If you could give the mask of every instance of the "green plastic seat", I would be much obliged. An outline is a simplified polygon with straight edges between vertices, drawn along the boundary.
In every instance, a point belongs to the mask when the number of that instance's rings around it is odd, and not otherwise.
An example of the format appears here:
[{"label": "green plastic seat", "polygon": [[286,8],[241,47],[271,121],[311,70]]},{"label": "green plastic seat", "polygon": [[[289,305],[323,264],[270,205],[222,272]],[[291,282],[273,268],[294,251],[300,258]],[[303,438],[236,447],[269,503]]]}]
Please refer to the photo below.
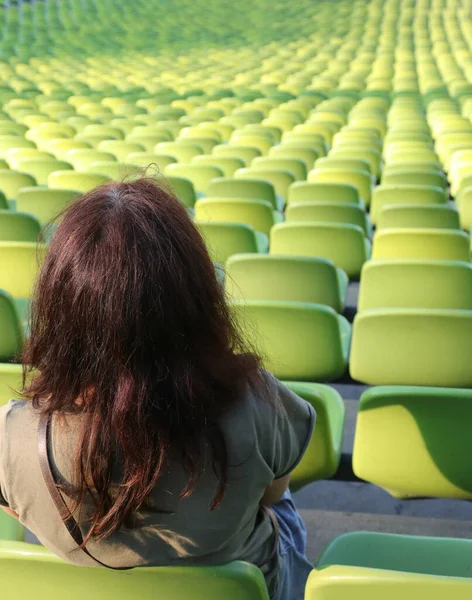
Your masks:
[{"label": "green plastic seat", "polygon": [[240,158],[211,155],[198,155],[192,160],[192,164],[199,165],[207,165],[219,168],[225,177],[232,177],[237,169],[245,168],[245,162]]},{"label": "green plastic seat", "polygon": [[296,182],[290,186],[288,197],[288,204],[307,202],[336,202],[354,204],[362,206],[358,191],[356,187],[350,184],[327,182],[329,183],[317,182],[310,183],[308,182]]},{"label": "green plastic seat", "polygon": [[408,185],[381,185],[375,188],[372,196],[371,211],[371,219],[375,225],[384,206],[396,204],[404,205],[408,204],[417,205],[446,205],[447,199],[443,189],[437,186],[415,185]]},{"label": "green plastic seat", "polygon": [[167,166],[164,170],[164,174],[176,177],[181,177],[190,180],[198,193],[206,194],[209,186],[212,180],[223,177],[224,173],[221,169],[215,166],[194,164],[181,164],[175,163]]},{"label": "green plastic seat", "polygon": [[181,177],[165,175],[165,177],[160,175],[156,178],[162,185],[167,185],[177,198],[188,208],[193,208],[196,201],[196,192],[193,183],[188,179]]},{"label": "green plastic seat", "polygon": [[359,291],[358,310],[382,308],[420,308],[472,310],[472,265],[466,262],[435,260],[392,259],[369,261],[363,266],[361,274],[361,282]]},{"label": "green plastic seat", "polygon": [[6,160],[11,169],[15,169],[22,170],[18,168],[20,164],[24,159],[30,159],[49,158],[53,159],[54,157],[51,153],[33,148],[19,148],[10,150],[6,154],[5,160]]},{"label": "green plastic seat", "polygon": [[344,318],[329,307],[310,303],[273,301],[265,300],[235,300],[230,303],[242,332],[264,358],[264,364],[277,378],[298,381],[324,381],[337,379],[342,376],[347,365],[350,339],[350,325]]},{"label": "green plastic seat", "polygon": [[378,149],[368,146],[352,145],[348,143],[345,143],[333,148],[330,153],[329,156],[334,159],[347,159],[353,158],[365,161],[369,164],[371,173],[377,178],[379,178],[381,174],[382,164],[382,157],[380,152]]},{"label": "green plastic seat", "polygon": [[316,168],[308,173],[308,182],[341,183],[350,184],[357,188],[360,196],[368,207],[370,205],[372,190],[372,178],[369,172],[352,169],[336,169]]},{"label": "green plastic seat", "polygon": [[461,227],[469,231],[472,226],[472,186],[470,186],[462,189],[459,195],[455,198],[458,205]]},{"label": "green plastic seat", "polygon": [[155,145],[153,150],[157,154],[163,154],[171,156],[179,163],[189,163],[195,156],[204,154],[203,148],[195,143],[193,144],[184,143],[175,141],[176,142],[160,142]]},{"label": "green plastic seat", "polygon": [[317,169],[338,169],[336,170],[351,169],[365,171],[371,173],[370,163],[368,161],[354,157],[334,157],[331,152],[327,157],[319,158],[316,162],[314,168]]},{"label": "green plastic seat", "polygon": [[313,201],[309,202],[293,203],[287,207],[286,214],[286,222],[323,222],[342,223],[355,225],[363,229],[365,236],[370,238],[372,230],[371,224],[364,210],[359,206],[347,203],[327,202],[320,202]]},{"label": "green plastic seat", "polygon": [[259,179],[218,178],[213,180],[210,184],[207,191],[207,197],[214,197],[241,198],[265,200],[271,203],[275,211],[277,208],[277,199],[274,187],[270,182]]},{"label": "green plastic seat", "polygon": [[303,161],[307,170],[312,169],[316,160],[320,157],[319,153],[314,149],[303,147],[289,146],[283,143],[282,145],[274,146],[269,150],[269,157],[279,158],[294,159]]},{"label": "green plastic seat", "polygon": [[94,163],[116,161],[115,156],[111,153],[93,149],[78,149],[74,150],[71,150],[66,153],[66,160],[71,163],[76,171],[83,172],[88,172],[88,170]]},{"label": "green plastic seat", "polygon": [[12,211],[7,209],[0,209],[0,241],[36,242],[40,239],[41,226],[38,220],[33,215],[25,213]]},{"label": "green plastic seat", "polygon": [[237,561],[224,565],[213,567],[154,567],[121,572],[87,567],[79,567],[65,562],[43,547],[22,542],[5,542],[0,543],[0,575],[4,597],[29,597],[34,594],[38,598],[48,598],[52,584],[56,593],[69,596],[70,600],[78,600],[86,597],[90,600],[113,598],[117,600],[125,600],[139,596],[141,600],[155,600],[156,588],[163,597],[175,600],[185,600],[191,595],[194,600],[225,597],[229,600],[269,600],[263,574],[258,568],[251,564]]},{"label": "green plastic seat", "polygon": [[166,167],[171,164],[176,163],[176,159],[170,156],[163,154],[159,154],[152,152],[132,152],[127,155],[125,161],[126,163],[136,165],[145,169],[149,168],[150,172],[157,168],[162,173]]},{"label": "green plastic seat", "polygon": [[329,386],[320,384],[285,381],[284,384],[295,393],[311,404],[316,411],[316,426],[309,444],[302,459],[290,475],[290,488],[293,492],[314,481],[332,477],[338,469],[340,463],[345,415],[345,406],[342,398],[338,392]]},{"label": "green plastic seat", "polygon": [[230,140],[229,145],[240,146],[245,146],[257,148],[261,152],[263,156],[267,155],[270,149],[273,145],[273,140],[268,137],[264,135],[250,134],[241,134],[238,130],[231,136]]},{"label": "green plastic seat", "polygon": [[[342,534],[330,542],[316,562],[317,568],[324,568],[333,565],[355,566],[376,569],[383,569],[408,573],[426,574],[447,577],[472,577],[471,557],[472,549],[472,540],[437,537],[390,534],[359,531]],[[400,407],[408,394],[407,388],[397,388]],[[387,388],[379,388],[375,394],[380,399]],[[410,388],[413,395],[415,390]],[[390,396],[393,401],[394,393]]]},{"label": "green plastic seat", "polygon": [[113,181],[105,175],[94,173],[85,173],[73,171],[57,171],[50,174],[48,178],[48,184],[50,188],[56,188],[74,190],[78,192],[85,193],[98,186]]},{"label": "green plastic seat", "polygon": [[423,170],[412,168],[400,170],[389,173],[383,173],[381,181],[382,185],[416,185],[433,186],[445,189],[447,184],[444,174],[441,171]]},{"label": "green plastic seat", "polygon": [[291,301],[320,304],[329,306],[337,312],[342,313],[345,307],[348,279],[344,271],[335,267],[331,261],[324,259],[304,256],[260,255],[247,255],[241,254],[230,257],[226,264],[226,272],[225,287],[229,296],[234,299]]},{"label": "green plastic seat", "polygon": [[46,224],[52,220],[78,195],[77,191],[62,189],[48,189],[36,187],[27,187],[20,190],[17,195],[16,202],[16,206],[17,210],[35,216],[42,225]]},{"label": "green plastic seat", "polygon": [[240,223],[235,223],[211,221],[212,222],[198,222],[197,226],[204,239],[209,251],[212,260],[221,264],[225,264],[228,258],[233,254],[246,253],[265,253],[268,249],[268,241],[267,236],[262,233],[256,232],[253,228],[248,225]]},{"label": "green plastic seat", "polygon": [[470,262],[469,236],[464,232],[457,230],[410,228],[386,229],[376,233],[373,240],[372,253],[372,259],[427,259],[450,260]]},{"label": "green plastic seat", "polygon": [[98,150],[106,152],[112,154],[116,160],[123,163],[126,162],[128,155],[133,152],[141,152],[145,151],[144,145],[123,140],[107,140],[102,142],[98,146]]},{"label": "green plastic seat", "polygon": [[394,205],[385,204],[378,217],[377,228],[379,230],[397,228],[426,228],[449,229],[460,229],[459,212],[454,208],[447,205],[400,204]]},{"label": "green plastic seat", "polygon": [[[4,388],[5,384],[1,379],[2,368],[4,364],[6,368],[6,372],[8,372],[9,362],[21,352],[23,341],[23,336],[20,318],[14,299],[6,290],[0,288],[0,327],[2,334],[0,338],[0,397],[5,395],[6,391]],[[11,365],[14,371],[18,372],[17,365]],[[0,256],[0,260],[2,260],[3,256]],[[2,249],[0,246],[0,253]]]},{"label": "green plastic seat", "polygon": [[6,158],[7,152],[13,149],[20,148],[36,148],[36,144],[32,141],[19,136],[13,135],[0,135],[0,158]]},{"label": "green plastic seat", "polygon": [[138,166],[133,164],[127,164],[114,161],[100,161],[93,164],[87,168],[87,173],[98,173],[106,176],[116,181],[120,181],[134,177],[140,177],[142,173],[142,169]]},{"label": "green plastic seat", "polygon": [[467,427],[471,413],[472,390],[430,387],[387,386],[370,389],[363,393],[360,401],[353,452],[353,467],[356,474],[363,479],[385,489],[394,497],[413,497],[472,498],[472,478],[466,459],[472,447],[472,442]]},{"label": "green plastic seat", "polygon": [[291,172],[296,181],[301,180],[305,180],[307,176],[307,171],[306,164],[302,160],[294,158],[288,158],[273,156],[255,158],[252,162],[250,168],[256,170],[272,170],[279,171],[279,170]]},{"label": "green plastic seat", "polygon": [[[23,541],[25,536],[25,532],[24,528],[18,520],[8,515],[2,510],[0,508],[0,540],[5,540],[21,542]],[[0,400],[0,406],[1,404],[1,398]]]},{"label": "green plastic seat", "polygon": [[73,139],[55,139],[48,142],[47,147],[47,151],[51,153],[55,156],[60,160],[67,160],[67,153],[72,150],[87,149],[92,150],[92,145],[86,142]]},{"label": "green plastic seat", "polygon": [[319,570],[315,569],[310,573],[305,592],[305,600],[360,600],[395,600],[399,597],[403,600],[416,600],[421,597],[430,600],[442,600],[448,596],[457,600],[468,600],[472,592],[472,581],[465,578],[457,578],[405,573],[392,570],[372,569],[361,567],[337,566],[332,565]]},{"label": "green plastic seat", "polygon": [[25,158],[18,162],[18,170],[32,176],[36,180],[37,184],[43,186],[47,185],[49,174],[55,171],[73,169],[72,165],[66,161],[62,161],[52,158]]},{"label": "green plastic seat", "polygon": [[360,311],[354,319],[350,365],[351,378],[370,385],[425,385],[447,387],[472,387],[472,375],[468,359],[468,349],[472,341],[472,311],[465,310],[400,308],[380,308]]},{"label": "green plastic seat", "polygon": [[[295,178],[291,171],[285,170],[280,170],[260,167],[256,169],[251,166],[250,168],[238,169],[234,175],[235,178],[250,179],[258,179],[269,182],[273,185],[277,195],[283,200],[282,205],[279,200],[278,207],[280,209],[286,200],[290,186],[295,182]],[[253,164],[256,159],[254,159]]]},{"label": "green plastic seat", "polygon": [[270,243],[270,250],[272,254],[311,256],[325,258],[334,262],[336,266],[344,270],[350,279],[358,279],[363,265],[370,255],[370,243],[365,237],[362,229],[354,225],[329,223],[312,223],[289,222],[275,225],[271,230]]},{"label": "green plastic seat", "polygon": [[262,200],[258,200],[229,198],[207,198],[198,200],[195,205],[195,221],[220,221],[237,222],[249,225],[254,229],[267,235],[269,235],[271,227],[282,219],[282,215],[274,211],[272,206],[269,202]]},{"label": "green plastic seat", "polygon": [[35,178],[28,174],[11,170],[4,169],[0,171],[0,190],[8,200],[14,200],[21,188],[35,186],[36,182]]},{"label": "green plastic seat", "polygon": [[231,158],[237,158],[245,162],[245,166],[249,166],[254,158],[262,156],[262,154],[260,150],[251,146],[243,146],[239,145],[235,146],[231,145],[223,144],[212,147],[212,155]]}]

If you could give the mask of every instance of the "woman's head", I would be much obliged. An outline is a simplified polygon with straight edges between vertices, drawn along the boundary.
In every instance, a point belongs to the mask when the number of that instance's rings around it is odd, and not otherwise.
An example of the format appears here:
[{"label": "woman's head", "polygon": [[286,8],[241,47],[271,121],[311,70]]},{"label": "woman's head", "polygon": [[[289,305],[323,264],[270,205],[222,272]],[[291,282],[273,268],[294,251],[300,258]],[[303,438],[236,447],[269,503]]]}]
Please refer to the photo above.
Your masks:
[{"label": "woman's head", "polygon": [[[135,181],[103,185],[82,196],[66,210],[53,238],[38,280],[32,307],[31,337],[25,347],[24,362],[39,373],[27,389],[35,405],[45,411],[84,412],[85,425],[77,473],[82,490],[91,481],[97,498],[97,510],[92,522],[91,535],[105,536],[114,531],[140,507],[175,455],[180,456],[190,480],[182,495],[192,492],[203,464],[202,440],[208,439],[213,450],[213,463],[219,482],[215,494],[215,505],[223,498],[226,473],[224,447],[217,425],[218,417],[237,401],[243,388],[257,375],[258,359],[252,354],[244,353],[203,240],[179,200],[152,179],[144,178]],[[112,455],[116,446],[123,458],[123,479],[117,493],[110,494]]]}]

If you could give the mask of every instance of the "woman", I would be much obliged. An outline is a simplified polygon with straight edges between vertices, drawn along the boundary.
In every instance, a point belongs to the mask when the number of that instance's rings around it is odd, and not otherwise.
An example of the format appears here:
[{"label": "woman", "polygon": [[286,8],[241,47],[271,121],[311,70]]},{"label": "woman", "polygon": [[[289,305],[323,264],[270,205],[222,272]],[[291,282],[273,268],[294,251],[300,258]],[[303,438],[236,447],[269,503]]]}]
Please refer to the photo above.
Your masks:
[{"label": "woman", "polygon": [[[245,350],[231,317],[204,243],[184,208],[173,195],[150,179],[144,178],[133,182],[113,183],[96,188],[78,199],[65,213],[53,239],[39,277],[32,305],[31,335],[24,351],[26,394],[32,401],[12,402],[0,411],[0,502],[56,554],[78,565],[121,567],[172,565],[217,565],[241,558],[262,568],[271,597],[283,599],[301,597],[310,566],[304,555],[305,532],[287,491],[289,474],[301,458],[312,433],[315,415],[310,406],[261,369],[258,356]],[[53,475],[70,510],[78,521],[88,555],[73,541],[48,492],[37,458],[40,415],[50,417],[49,458]],[[273,504],[277,521],[263,507]]]}]

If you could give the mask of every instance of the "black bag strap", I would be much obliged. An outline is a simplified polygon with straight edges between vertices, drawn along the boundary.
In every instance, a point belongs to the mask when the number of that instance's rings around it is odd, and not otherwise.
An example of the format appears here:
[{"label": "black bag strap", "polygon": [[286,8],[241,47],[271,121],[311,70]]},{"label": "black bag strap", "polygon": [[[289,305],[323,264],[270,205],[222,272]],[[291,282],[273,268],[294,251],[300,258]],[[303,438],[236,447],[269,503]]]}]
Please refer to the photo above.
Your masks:
[{"label": "black bag strap", "polygon": [[51,414],[43,413],[40,418],[38,429],[38,452],[41,471],[48,491],[53,501],[60,516],[72,538],[81,551],[101,566],[114,570],[129,570],[134,567],[113,567],[104,563],[92,555],[84,545],[84,540],[79,526],[66,503],[54,479],[49,456],[48,444],[51,419]]}]

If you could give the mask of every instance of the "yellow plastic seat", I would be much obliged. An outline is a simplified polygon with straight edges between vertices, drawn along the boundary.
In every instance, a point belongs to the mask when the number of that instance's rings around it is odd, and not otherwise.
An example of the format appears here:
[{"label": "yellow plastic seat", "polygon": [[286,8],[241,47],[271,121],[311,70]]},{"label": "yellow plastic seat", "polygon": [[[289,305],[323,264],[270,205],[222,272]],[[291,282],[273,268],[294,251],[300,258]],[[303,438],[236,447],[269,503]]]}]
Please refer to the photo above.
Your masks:
[{"label": "yellow plastic seat", "polygon": [[290,222],[275,225],[271,230],[270,241],[270,248],[271,254],[310,256],[325,258],[332,261],[336,266],[344,270],[350,279],[358,279],[364,262],[369,258],[370,250],[370,243],[365,237],[362,229],[354,225],[327,223],[311,223]]},{"label": "yellow plastic seat", "polygon": [[243,160],[246,166],[250,166],[253,159],[257,157],[262,155],[261,151],[257,148],[251,146],[233,145],[218,145],[213,147],[212,151],[212,155],[224,157],[235,158]]},{"label": "yellow plastic seat", "polygon": [[354,225],[362,228],[366,237],[370,237],[372,228],[371,224],[365,212],[361,207],[349,203],[327,202],[320,202],[313,201],[309,202],[292,203],[287,207],[286,214],[286,222],[321,222],[342,223]]},{"label": "yellow plastic seat", "polygon": [[247,253],[265,253],[268,249],[268,241],[266,235],[256,232],[251,226],[240,223],[211,221],[213,222],[198,222],[197,226],[204,239],[211,257],[213,261],[224,265],[228,258],[234,254]]},{"label": "yellow plastic seat", "polygon": [[71,171],[57,171],[50,174],[48,178],[48,184],[50,188],[56,188],[73,190],[78,192],[85,193],[98,186],[113,181],[105,175],[94,173],[86,173]]},{"label": "yellow plastic seat", "polygon": [[21,189],[25,187],[36,186],[36,181],[34,177],[28,174],[12,170],[2,169],[0,171],[0,190],[8,200],[14,200]]},{"label": "yellow plastic seat", "polygon": [[446,597],[450,597],[456,600],[467,600],[472,592],[472,580],[464,578],[454,578],[406,573],[390,570],[372,569],[361,567],[337,566],[329,566],[321,570],[313,570],[309,576],[305,593],[305,600],[344,600],[348,598],[352,600],[395,600],[400,597],[404,600],[416,600],[420,597],[430,600],[442,600]]},{"label": "yellow plastic seat", "polygon": [[223,173],[224,177],[232,177],[237,169],[245,168],[245,163],[242,159],[233,157],[210,155],[198,155],[192,160],[192,164],[199,165],[207,165],[219,168]]},{"label": "yellow plastic seat", "polygon": [[224,173],[220,168],[208,165],[190,164],[178,164],[177,163],[168,165],[165,169],[163,174],[167,175],[181,177],[188,179],[192,182],[197,192],[200,193],[206,194],[211,181],[218,178],[223,177]]},{"label": "yellow plastic seat", "polygon": [[238,134],[237,130],[230,138],[229,145],[238,146],[245,146],[257,148],[261,152],[263,156],[268,154],[269,150],[273,145],[273,141],[269,138],[263,135],[248,134],[244,135]]},{"label": "yellow plastic seat", "polygon": [[353,451],[353,467],[357,476],[387,490],[394,497],[434,497],[472,499],[472,478],[466,459],[472,447],[472,442],[467,428],[471,410],[472,390],[433,387],[383,386],[365,391],[360,400]]},{"label": "yellow plastic seat", "polygon": [[21,162],[26,159],[53,158],[55,157],[52,154],[48,152],[34,148],[22,148],[18,149],[14,149],[7,151],[5,159],[11,169],[18,170]]},{"label": "yellow plastic seat", "polygon": [[447,184],[445,176],[441,171],[423,170],[412,168],[400,170],[389,173],[383,173],[381,181],[382,185],[424,185],[433,186],[445,189]]},{"label": "yellow plastic seat", "polygon": [[193,208],[196,201],[196,192],[193,184],[190,180],[183,177],[170,176],[166,175],[166,177],[160,176],[156,178],[164,185],[167,185],[175,196],[188,208]]},{"label": "yellow plastic seat", "polygon": [[161,142],[156,144],[153,151],[157,154],[163,154],[171,156],[176,159],[177,162],[182,163],[188,163],[196,156],[204,153],[203,149],[201,146],[194,144],[187,144],[175,141],[176,142]]},{"label": "yellow plastic seat", "polygon": [[343,183],[350,184],[357,188],[360,196],[365,202],[368,207],[370,204],[372,189],[372,180],[371,176],[368,172],[355,170],[356,169],[318,169],[316,168],[308,173],[308,182],[320,182]]},{"label": "yellow plastic seat", "polygon": [[382,209],[378,217],[377,230],[397,228],[427,228],[450,229],[460,229],[459,212],[451,206],[445,205],[404,204],[392,205],[387,204]]},{"label": "yellow plastic seat", "polygon": [[71,163],[76,171],[83,172],[87,172],[89,167],[98,162],[103,162],[116,161],[115,156],[111,153],[93,149],[74,149],[76,150],[71,150],[66,153],[66,160]]},{"label": "yellow plastic seat", "polygon": [[278,170],[288,171],[292,173],[296,181],[301,180],[305,180],[307,176],[307,170],[304,162],[298,159],[294,158],[273,157],[267,156],[269,157],[258,157],[253,160],[250,168],[254,170],[271,170],[280,171]]},{"label": "yellow plastic seat", "polygon": [[22,137],[13,135],[0,135],[0,158],[6,158],[7,152],[13,149],[22,148],[36,148],[36,144],[32,141],[26,139]]},{"label": "yellow plastic seat", "polygon": [[346,169],[351,169],[371,173],[370,163],[368,161],[355,157],[334,157],[331,152],[327,157],[318,158],[314,166],[315,169],[335,169],[339,170]]},{"label": "yellow plastic seat", "polygon": [[371,210],[371,217],[374,224],[376,223],[383,208],[387,205],[404,205],[408,204],[415,205],[445,205],[448,200],[442,188],[434,186],[418,185],[380,185],[374,189],[372,197]]},{"label": "yellow plastic seat", "polygon": [[70,150],[87,149],[92,149],[91,144],[73,139],[57,139],[55,140],[51,140],[47,145],[47,151],[52,153],[55,157],[61,160],[67,160],[67,154]]},{"label": "yellow plastic seat", "polygon": [[226,271],[225,288],[227,293],[232,299],[241,300],[270,300],[304,302],[320,304],[329,306],[337,312],[342,313],[344,309],[347,291],[348,279],[345,273],[330,261],[320,258],[301,256],[239,254],[231,256],[226,263]]},{"label": "yellow plastic seat", "polygon": [[454,260],[470,262],[469,238],[463,231],[438,229],[388,229],[377,232],[373,240],[372,259],[425,259]]},{"label": "yellow plastic seat", "polygon": [[71,164],[65,161],[61,161],[53,158],[26,158],[19,161],[18,169],[22,172],[32,176],[36,181],[38,185],[47,185],[49,174],[55,171],[72,169],[73,168]]},{"label": "yellow plastic seat", "polygon": [[265,200],[269,202],[275,210],[279,207],[274,187],[270,182],[258,178],[251,179],[219,178],[213,180],[210,184],[207,191],[207,197],[243,198],[259,200]]},{"label": "yellow plastic seat", "polygon": [[168,155],[151,152],[144,152],[131,152],[126,157],[125,162],[129,164],[133,164],[145,169],[150,167],[150,170],[157,167],[161,173],[169,165],[177,162],[176,159]]},{"label": "yellow plastic seat", "polygon": [[346,319],[327,306],[309,303],[253,300],[249,301],[231,301],[231,306],[239,325],[246,336],[264,358],[264,366],[280,379],[288,379],[294,381],[324,381],[336,379],[342,376],[346,369],[350,338],[350,326]]},{"label": "yellow plastic seat", "polygon": [[31,214],[4,209],[0,209],[0,241],[27,242],[38,242],[40,238],[41,228],[39,221]]},{"label": "yellow plastic seat", "polygon": [[30,298],[32,289],[45,248],[33,242],[10,242],[4,241],[0,243],[0,288],[11,294],[14,298],[18,299]]},{"label": "yellow plastic seat", "polygon": [[350,365],[350,373],[353,379],[371,385],[424,385],[444,387],[472,387],[472,375],[468,361],[467,349],[472,342],[472,311],[444,309],[380,308],[360,311],[354,319]]},{"label": "yellow plastic seat", "polygon": [[112,154],[118,162],[126,162],[126,159],[129,153],[136,152],[143,152],[145,147],[140,144],[134,143],[128,141],[122,140],[108,140],[101,142],[98,146],[98,150],[108,153]]},{"label": "yellow plastic seat", "polygon": [[316,160],[319,158],[319,153],[314,149],[300,146],[300,147],[281,144],[283,145],[273,146],[269,152],[269,157],[279,158],[296,159],[304,162],[307,170],[312,169]]},{"label": "yellow plastic seat", "polygon": [[195,221],[210,221],[233,222],[242,223],[251,226],[254,230],[269,235],[271,227],[277,222],[281,221],[282,215],[275,213],[272,206],[268,201],[262,200],[227,198],[207,198],[198,200],[195,205]]},{"label": "yellow plastic seat", "polygon": [[362,160],[367,162],[370,167],[370,171],[376,178],[380,178],[382,167],[382,157],[380,151],[374,148],[367,146],[351,145],[347,143],[334,147],[330,152],[329,156],[334,159],[344,159],[353,158]]},{"label": "yellow plastic seat", "polygon": [[363,266],[359,292],[358,311],[380,308],[419,308],[472,310],[472,265],[468,262],[433,260],[392,259],[369,261]]},{"label": "yellow plastic seat", "polygon": [[291,185],[295,182],[295,178],[291,171],[260,168],[251,168],[238,169],[234,175],[235,178],[250,179],[260,179],[264,181],[267,181],[273,185],[277,194],[284,202],[277,204],[280,209],[288,196],[288,191]]},{"label": "yellow plastic seat", "polygon": [[321,182],[296,182],[290,186],[288,197],[288,204],[292,204],[306,202],[327,202],[334,203],[334,202],[354,204],[359,206],[363,206],[357,188],[351,184],[330,182],[325,183]]},{"label": "yellow plastic seat", "polygon": [[16,200],[16,206],[17,210],[34,215],[39,221],[43,225],[49,222],[65,209],[72,200],[77,197],[78,192],[65,189],[50,189],[35,187],[27,187],[20,190],[17,195]]},{"label": "yellow plastic seat", "polygon": [[116,181],[121,181],[125,179],[136,178],[142,176],[142,170],[139,166],[131,164],[122,163],[114,161],[98,161],[87,168],[87,173],[98,173],[106,176]]}]

